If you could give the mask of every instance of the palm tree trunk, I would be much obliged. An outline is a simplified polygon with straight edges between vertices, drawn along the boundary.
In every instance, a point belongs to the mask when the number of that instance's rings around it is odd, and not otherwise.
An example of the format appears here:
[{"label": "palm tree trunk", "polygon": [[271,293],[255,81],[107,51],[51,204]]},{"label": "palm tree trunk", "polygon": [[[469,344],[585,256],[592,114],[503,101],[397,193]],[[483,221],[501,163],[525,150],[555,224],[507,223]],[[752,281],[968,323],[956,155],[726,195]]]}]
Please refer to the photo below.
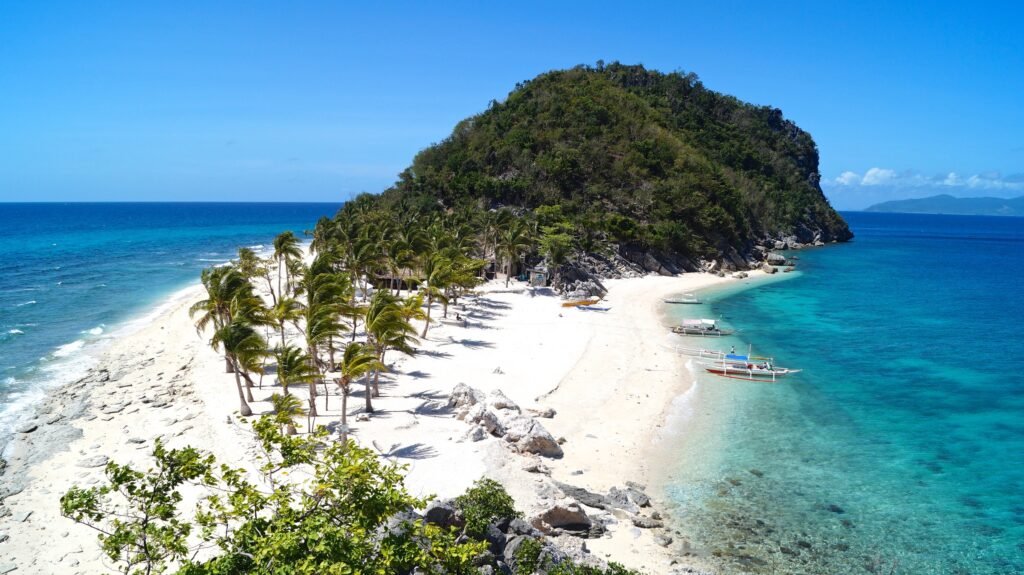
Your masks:
[{"label": "palm tree trunk", "polygon": [[371,396],[371,391],[370,374],[368,373],[364,377],[366,407],[365,408],[366,413],[373,413],[374,410],[372,405]]},{"label": "palm tree trunk", "polygon": [[277,299],[276,294],[273,288],[273,284],[269,275],[269,273],[265,278],[268,284],[268,289],[272,298],[273,307],[277,305]]},{"label": "palm tree trunk", "polygon": [[280,333],[281,345],[282,349],[286,346],[285,335],[285,325],[283,320],[280,324],[280,330],[279,328]]},{"label": "palm tree trunk", "polygon": [[225,373],[233,373],[235,370],[232,361],[229,356],[225,353]]},{"label": "palm tree trunk", "polygon": [[254,385],[249,375],[246,371],[242,370],[242,376],[246,383],[245,388],[247,401],[255,401],[252,395],[251,391]]},{"label": "palm tree trunk", "polygon": [[284,292],[282,291],[281,272],[282,265],[281,260],[283,258],[277,257],[278,263],[277,273],[278,277],[278,293],[281,293],[284,298]]},{"label": "palm tree trunk", "polygon": [[428,290],[427,309],[426,318],[424,328],[421,337],[425,338],[427,334],[430,323],[430,318],[432,303],[432,295]]},{"label": "palm tree trunk", "polygon": [[246,400],[238,370],[235,370],[234,372],[237,389],[240,401],[240,414],[244,417],[252,416],[252,411]]},{"label": "palm tree trunk", "polygon": [[317,395],[315,385],[315,380],[311,380],[308,385],[309,391],[309,402],[310,406],[308,411],[310,417],[317,417],[316,402],[316,397]]},{"label": "palm tree trunk", "polygon": [[[290,258],[285,257],[284,267],[285,273],[285,287],[288,292],[291,292],[291,285],[290,274],[288,266],[290,262]],[[284,292],[281,293],[284,295]]]},{"label": "palm tree trunk", "polygon": [[380,397],[379,388],[379,379],[380,369],[374,371],[374,376],[372,390],[372,396],[376,398]]},{"label": "palm tree trunk", "polygon": [[[341,399],[342,403],[341,414],[341,425],[346,428],[347,424],[347,403],[349,392],[349,384],[341,385],[339,381],[339,386],[341,390]],[[346,437],[347,437],[347,434],[342,434]]]}]

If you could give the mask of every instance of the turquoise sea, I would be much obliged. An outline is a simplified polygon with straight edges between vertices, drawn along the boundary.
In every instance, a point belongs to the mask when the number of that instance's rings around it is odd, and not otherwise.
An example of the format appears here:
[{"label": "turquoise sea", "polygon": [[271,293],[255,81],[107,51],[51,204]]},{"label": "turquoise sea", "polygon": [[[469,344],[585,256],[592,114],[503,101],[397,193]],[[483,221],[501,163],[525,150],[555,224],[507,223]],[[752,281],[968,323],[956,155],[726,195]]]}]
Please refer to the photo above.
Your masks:
[{"label": "turquoise sea", "polygon": [[[796,252],[799,271],[753,289],[710,293],[708,306],[677,306],[669,312],[679,317],[716,317],[741,331],[719,344],[775,357],[778,365],[805,369],[782,384],[760,384],[700,375],[687,407],[680,410],[687,432],[677,439],[682,457],[673,466],[669,489],[687,552],[706,558],[726,573],[1024,574],[1024,300],[1024,218],[843,213],[857,237],[849,244]],[[709,348],[716,342],[688,338]]]},{"label": "turquoise sea", "polygon": [[176,291],[197,282],[201,268],[228,262],[242,245],[261,251],[270,248],[274,236],[289,228],[299,235],[312,228],[319,216],[334,214],[341,204],[151,203],[0,203],[0,438],[4,437],[11,424],[47,387],[76,379],[96,358],[96,354],[112,336],[142,322]]}]

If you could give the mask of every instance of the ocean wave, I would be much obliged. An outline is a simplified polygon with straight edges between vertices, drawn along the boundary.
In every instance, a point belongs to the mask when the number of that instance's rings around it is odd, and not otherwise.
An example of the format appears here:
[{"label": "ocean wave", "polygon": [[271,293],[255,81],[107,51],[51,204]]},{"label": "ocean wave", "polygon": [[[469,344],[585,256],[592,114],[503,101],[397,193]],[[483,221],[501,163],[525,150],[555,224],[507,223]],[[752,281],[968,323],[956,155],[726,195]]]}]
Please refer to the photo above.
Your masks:
[{"label": "ocean wave", "polygon": [[197,261],[204,262],[208,262],[229,263],[230,261],[231,260],[226,260],[223,258],[197,258],[196,262]]},{"label": "ocean wave", "polygon": [[104,331],[104,324],[90,329],[81,331],[80,333],[92,335],[101,335]]},{"label": "ocean wave", "polygon": [[68,357],[81,350],[85,344],[85,340],[77,340],[73,342],[59,347],[52,353],[53,357],[62,358]]},{"label": "ocean wave", "polygon": [[29,300],[31,301],[24,302],[16,305],[15,307],[19,307],[36,304],[38,302],[35,300]]},{"label": "ocean wave", "polygon": [[7,331],[8,334],[13,335],[24,334],[24,331],[15,328]]},{"label": "ocean wave", "polygon": [[17,383],[17,379],[9,376],[4,379],[3,382],[5,386],[10,386],[16,383]]}]

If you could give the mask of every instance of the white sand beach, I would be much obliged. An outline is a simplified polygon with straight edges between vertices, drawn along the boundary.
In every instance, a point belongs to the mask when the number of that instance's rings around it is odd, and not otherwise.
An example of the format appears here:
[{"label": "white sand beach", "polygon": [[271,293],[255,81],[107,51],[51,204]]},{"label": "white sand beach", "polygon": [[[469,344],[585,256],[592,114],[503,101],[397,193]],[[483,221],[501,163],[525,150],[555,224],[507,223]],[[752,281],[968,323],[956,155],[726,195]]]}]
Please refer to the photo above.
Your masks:
[{"label": "white sand beach", "polygon": [[[693,384],[682,363],[665,345],[673,341],[661,318],[662,299],[667,296],[740,280],[707,274],[688,274],[677,277],[652,276],[607,282],[606,312],[561,308],[561,300],[548,294],[531,297],[521,284],[490,283],[448,310],[450,320],[436,323],[414,357],[388,356],[393,371],[381,380],[381,397],[374,399],[375,413],[360,422],[363,387],[357,382],[349,402],[351,431],[357,441],[408,467],[407,485],[414,494],[454,497],[483,475],[497,479],[507,487],[528,519],[559,495],[552,479],[602,493],[626,482],[647,483],[658,468],[656,441],[673,399]],[[254,461],[255,449],[246,422],[237,416],[239,404],[232,375],[224,372],[224,361],[195,330],[187,309],[203,292],[199,285],[180,294],[177,303],[138,331],[112,343],[97,368],[79,382],[51,392],[35,420],[21,427],[4,454],[9,465],[4,479],[14,493],[3,504],[11,513],[0,520],[0,566],[17,566],[15,573],[96,573],[110,570],[99,550],[95,532],[60,516],[58,499],[71,485],[92,485],[101,480],[106,458],[147,468],[154,439],[163,436],[170,447],[191,445],[211,451],[222,462],[241,468]],[[499,389],[525,411],[554,409],[554,417],[537,419],[555,438],[563,438],[564,457],[555,459],[515,453],[503,438],[466,439],[471,426],[455,417],[446,404],[450,393],[460,382],[487,393]],[[585,540],[585,546],[600,557],[652,573],[668,572],[672,553],[654,539],[664,529],[635,527],[627,518],[616,517],[603,537]],[[339,420],[340,399],[332,385],[330,397],[320,397],[318,424],[325,425]],[[269,374],[255,392],[254,414],[269,412],[268,396],[281,390]],[[657,492],[649,488],[654,510],[659,509]],[[587,514],[611,516],[605,511],[586,508]]]}]

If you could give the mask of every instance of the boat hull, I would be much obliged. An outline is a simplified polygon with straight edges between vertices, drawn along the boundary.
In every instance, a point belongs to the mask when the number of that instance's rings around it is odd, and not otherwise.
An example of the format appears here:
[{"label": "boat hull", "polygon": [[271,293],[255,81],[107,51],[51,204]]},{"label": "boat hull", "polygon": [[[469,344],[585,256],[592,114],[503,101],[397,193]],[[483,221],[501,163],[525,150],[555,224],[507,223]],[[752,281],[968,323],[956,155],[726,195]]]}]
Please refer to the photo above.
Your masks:
[{"label": "boat hull", "polygon": [[742,379],[752,381],[775,381],[800,371],[801,370],[781,369],[778,368],[770,370],[724,365],[726,366],[711,366],[705,367],[706,371],[715,375],[737,379]]},{"label": "boat hull", "polygon": [[735,331],[731,330],[717,330],[719,329],[712,330],[692,328],[676,327],[672,331],[678,335],[698,336],[709,337],[719,337],[732,335]]}]

